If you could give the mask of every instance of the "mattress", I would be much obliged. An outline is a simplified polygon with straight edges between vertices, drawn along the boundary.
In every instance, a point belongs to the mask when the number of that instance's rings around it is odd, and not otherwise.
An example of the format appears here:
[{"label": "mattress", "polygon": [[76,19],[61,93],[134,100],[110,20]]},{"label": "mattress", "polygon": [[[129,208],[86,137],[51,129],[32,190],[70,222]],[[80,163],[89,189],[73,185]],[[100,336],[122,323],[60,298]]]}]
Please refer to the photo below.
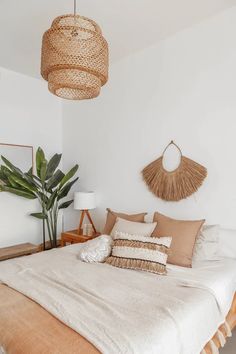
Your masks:
[{"label": "mattress", "polygon": [[[13,320],[21,316],[23,322],[29,317],[29,313],[20,311],[17,302],[22,301],[26,307],[30,306],[33,314],[40,310],[41,316],[47,324],[49,315],[52,320],[69,329],[68,338],[73,337],[67,343],[74,343],[78,340],[82,340],[83,345],[78,347],[83,348],[87,346],[86,350],[78,353],[102,352],[107,353],[126,353],[197,354],[211,338],[226,316],[231,304],[235,290],[236,276],[236,261],[227,259],[215,262],[206,262],[196,263],[192,269],[168,265],[168,273],[167,277],[146,273],[120,269],[107,265],[88,265],[79,262],[76,257],[80,245],[73,245],[65,248],[1,263],[0,268],[0,279],[11,288],[1,285],[0,290],[0,304],[3,304],[4,296],[10,301],[13,312],[10,320],[1,324],[1,319],[4,312],[4,305],[0,306],[0,344],[5,348],[9,348],[9,344],[34,346],[37,341],[37,337],[31,338],[30,345],[26,339],[27,329],[26,325],[25,332],[18,336],[19,344],[14,341],[14,329],[18,322]],[[54,345],[55,353],[63,353],[57,334],[50,332],[48,346]],[[79,295],[74,288],[70,296],[67,293],[72,283],[81,288]],[[66,292],[54,294],[58,282]],[[41,325],[38,331],[43,339],[45,327]],[[76,304],[73,310],[68,306],[68,299]],[[50,296],[51,302],[47,303],[46,295]],[[1,337],[1,331],[4,332],[4,343]],[[30,297],[33,301],[22,295],[18,291]],[[89,327],[89,331],[85,331],[85,323]],[[38,353],[27,349],[25,352]],[[80,295],[86,291],[86,297]],[[64,271],[67,277],[61,276]],[[91,303],[91,299],[93,308],[89,310]],[[118,349],[114,350],[114,342]],[[27,284],[26,279],[32,279]],[[117,325],[120,331],[117,335]],[[118,317],[121,323],[116,322]],[[72,349],[66,351],[73,353]],[[42,307],[34,302],[40,303]],[[59,267],[55,269],[57,263]]]},{"label": "mattress", "polygon": [[186,280],[186,286],[193,284],[197,281],[202,283],[202,287],[208,287],[210,290],[213,286],[217,291],[217,301],[221,303],[224,308],[224,314],[228,309],[232,301],[231,297],[233,292],[236,292],[236,259],[223,258],[215,261],[204,261],[194,262],[192,268],[186,268],[169,264],[167,266],[168,276],[169,278],[182,279],[184,284]]}]

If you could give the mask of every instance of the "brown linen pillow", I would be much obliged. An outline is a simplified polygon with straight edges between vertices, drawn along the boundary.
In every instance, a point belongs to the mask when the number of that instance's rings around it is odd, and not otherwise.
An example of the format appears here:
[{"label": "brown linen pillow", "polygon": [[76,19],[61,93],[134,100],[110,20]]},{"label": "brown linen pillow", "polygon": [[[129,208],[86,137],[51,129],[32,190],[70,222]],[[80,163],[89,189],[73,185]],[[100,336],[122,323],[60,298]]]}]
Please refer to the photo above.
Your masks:
[{"label": "brown linen pillow", "polygon": [[170,253],[168,257],[168,263],[185,267],[192,267],[192,261],[193,251],[196,239],[197,236],[205,220],[188,221],[182,220],[176,220],[156,212],[153,218],[153,222],[157,222],[157,225],[155,229],[152,234],[152,237],[159,237],[168,236],[172,237],[172,242],[170,248]]},{"label": "brown linen pillow", "polygon": [[103,234],[107,234],[108,235],[110,234],[115,224],[117,216],[118,217],[129,221],[140,222],[144,222],[145,215],[147,215],[147,213],[143,213],[130,215],[122,213],[115,212],[108,208],[107,209],[107,216],[106,223],[103,230]]}]

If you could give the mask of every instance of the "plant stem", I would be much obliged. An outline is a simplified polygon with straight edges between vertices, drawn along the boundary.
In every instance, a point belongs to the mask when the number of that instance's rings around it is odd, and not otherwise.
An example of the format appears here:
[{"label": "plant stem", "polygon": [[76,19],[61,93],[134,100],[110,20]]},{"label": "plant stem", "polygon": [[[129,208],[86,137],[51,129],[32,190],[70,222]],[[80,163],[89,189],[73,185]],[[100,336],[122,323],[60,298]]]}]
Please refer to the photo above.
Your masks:
[{"label": "plant stem", "polygon": [[[43,250],[47,249],[46,248],[45,239],[46,238],[45,235],[45,219],[43,219]],[[42,191],[43,195],[42,202],[42,213],[45,214],[45,208],[44,193],[44,185],[42,185]]]},{"label": "plant stem", "polygon": [[50,218],[50,222],[52,231],[53,247],[55,247],[55,236],[54,223],[52,211],[51,209],[49,213]]},{"label": "plant stem", "polygon": [[56,248],[57,246],[57,230],[58,214],[58,202],[56,202],[56,204],[54,208],[54,224],[55,236]]},{"label": "plant stem", "polygon": [[47,221],[47,226],[49,238],[50,240],[51,248],[53,248],[52,235],[49,222],[48,218],[47,216],[46,223]]},{"label": "plant stem", "polygon": [[45,246],[45,221],[43,218],[43,248],[44,252],[46,247]]}]

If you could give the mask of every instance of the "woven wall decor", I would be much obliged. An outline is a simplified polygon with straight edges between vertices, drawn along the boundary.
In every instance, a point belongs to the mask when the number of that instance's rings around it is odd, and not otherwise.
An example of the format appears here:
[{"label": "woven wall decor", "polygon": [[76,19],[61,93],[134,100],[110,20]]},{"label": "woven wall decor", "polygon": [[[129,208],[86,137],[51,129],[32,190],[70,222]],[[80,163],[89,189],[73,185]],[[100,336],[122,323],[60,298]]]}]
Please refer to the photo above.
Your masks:
[{"label": "woven wall decor", "polygon": [[[203,182],[207,175],[207,169],[201,165],[190,159],[182,155],[181,150],[172,140],[167,146],[163,152],[162,156],[145,167],[142,172],[143,178],[151,192],[153,192],[155,195],[163,200],[170,201],[178,201],[186,198],[196,192]],[[172,171],[168,171],[164,168],[163,163],[163,156],[167,149],[171,145],[173,145],[179,150],[181,159],[179,165],[176,169]]]},{"label": "woven wall decor", "polygon": [[97,24],[88,18],[76,14],[76,0],[74,0],[74,14],[61,16],[57,17],[53,22],[51,28],[44,33],[42,42],[41,65],[41,75],[48,83],[49,91],[58,96],[65,99],[80,100],[94,98],[98,96],[101,88],[108,80],[108,45],[102,34],[101,30]]}]

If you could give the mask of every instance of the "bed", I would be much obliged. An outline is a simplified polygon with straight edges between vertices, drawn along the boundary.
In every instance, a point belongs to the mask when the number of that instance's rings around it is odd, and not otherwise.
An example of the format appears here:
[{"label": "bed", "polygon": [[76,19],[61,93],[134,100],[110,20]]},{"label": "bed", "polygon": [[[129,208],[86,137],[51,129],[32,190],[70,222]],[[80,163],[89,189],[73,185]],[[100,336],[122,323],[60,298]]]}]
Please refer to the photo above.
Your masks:
[{"label": "bed", "polygon": [[201,262],[194,264],[193,269],[168,265],[168,276],[161,276],[145,272],[116,268],[106,264],[89,264],[78,261],[77,255],[80,244],[70,246],[0,263],[0,346],[6,354],[67,353],[95,354],[99,352],[113,354],[121,353],[150,354],[198,354],[205,348],[206,354],[211,353],[212,345],[210,341],[214,336],[214,342],[218,347],[221,340],[216,332],[220,326],[223,336],[227,336],[236,323],[236,301],[234,297],[236,289],[236,261],[228,259],[212,262]]}]

